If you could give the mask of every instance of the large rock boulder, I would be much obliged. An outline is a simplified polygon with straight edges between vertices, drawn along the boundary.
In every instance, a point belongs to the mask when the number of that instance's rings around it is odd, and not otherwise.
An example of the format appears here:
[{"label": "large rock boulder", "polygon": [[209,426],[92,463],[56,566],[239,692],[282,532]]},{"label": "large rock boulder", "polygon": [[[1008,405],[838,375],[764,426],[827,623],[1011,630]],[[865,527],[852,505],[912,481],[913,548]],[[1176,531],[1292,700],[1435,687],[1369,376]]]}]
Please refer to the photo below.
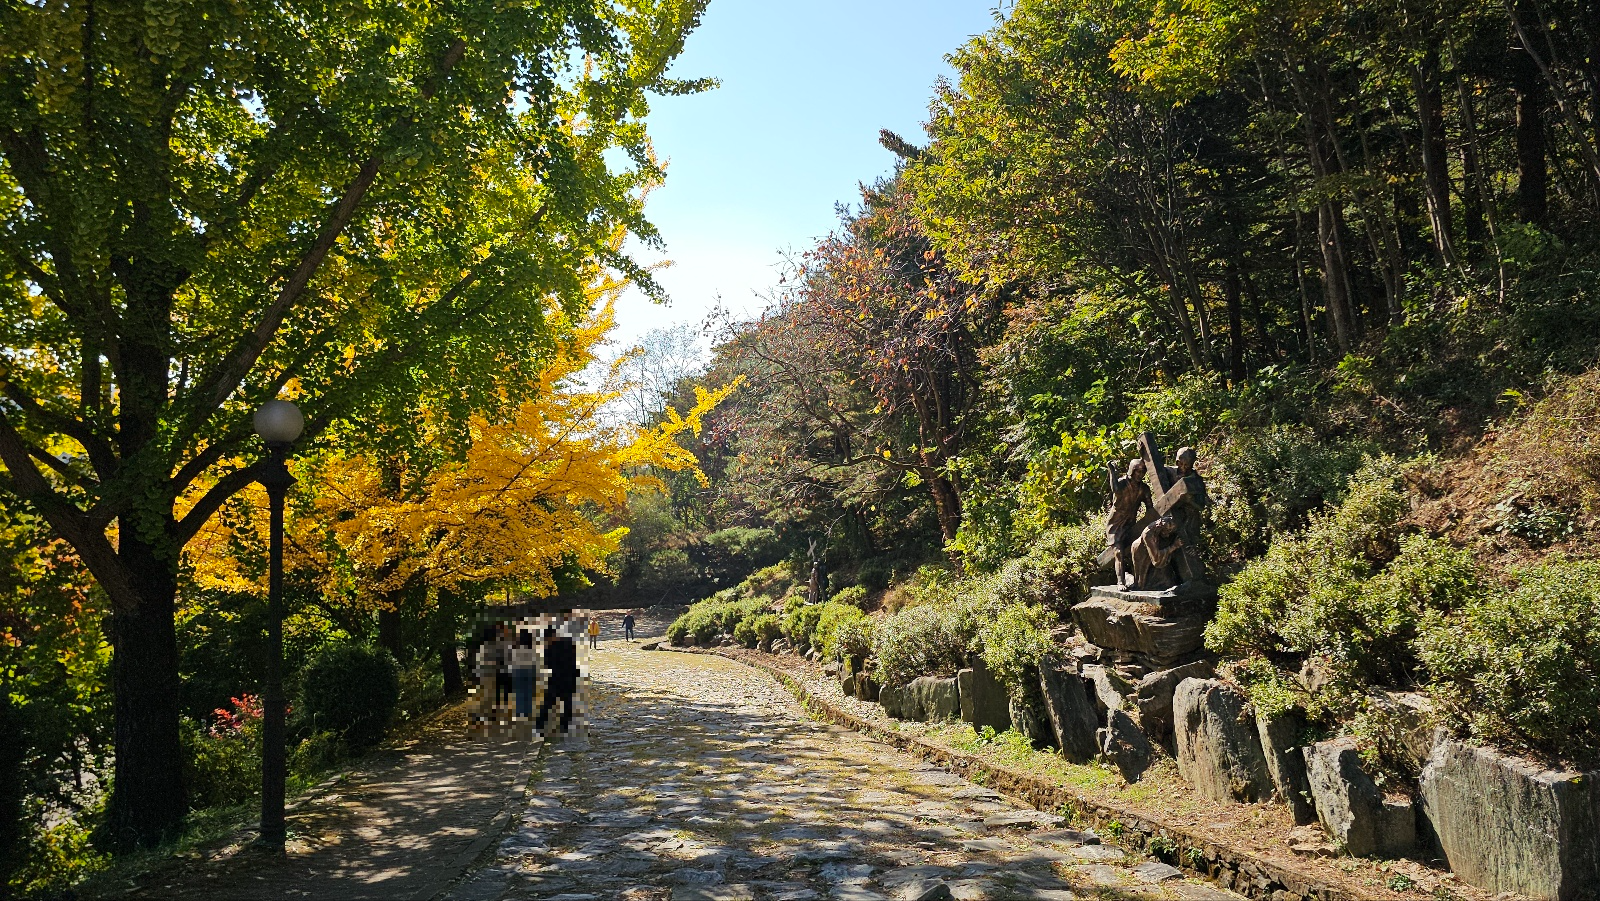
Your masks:
[{"label": "large rock boulder", "polygon": [[1174,750],[1173,737],[1172,700],[1178,684],[1187,678],[1208,679],[1214,675],[1214,668],[1211,662],[1202,660],[1176,667],[1149,673],[1133,686],[1133,702],[1138,712],[1139,723],[1146,736],[1164,745],[1170,750]]},{"label": "large rock boulder", "polygon": [[905,718],[902,703],[903,686],[884,685],[880,689],[878,695],[878,701],[882,706],[886,715],[896,718]]},{"label": "large rock boulder", "polygon": [[1001,733],[1010,728],[1012,724],[1006,687],[996,679],[981,658],[975,660],[972,667],[958,672],[957,676],[961,719],[971,724],[976,731],[987,727]]},{"label": "large rock boulder", "polygon": [[1138,725],[1128,713],[1118,708],[1108,712],[1106,728],[1099,730],[1100,751],[1104,758],[1114,766],[1129,784],[1137,782],[1148,767],[1152,756],[1152,747]]},{"label": "large rock boulder", "polygon": [[1036,695],[1030,697],[1025,693],[1019,693],[1010,697],[1008,703],[1009,714],[1013,729],[1026,736],[1035,747],[1052,746],[1054,741],[1050,724],[1045,714],[1042,700]]},{"label": "large rock boulder", "polygon": [[868,672],[863,671],[855,674],[855,697],[865,701],[877,701],[879,697],[880,687]]},{"label": "large rock boulder", "polygon": [[1420,777],[1423,812],[1451,869],[1463,881],[1495,893],[1514,892],[1541,901],[1566,901],[1594,897],[1600,880],[1600,773],[1552,769],[1490,749],[1444,738],[1436,744]]},{"label": "large rock boulder", "polygon": [[1089,599],[1073,606],[1073,617],[1087,639],[1098,647],[1115,649],[1133,656],[1145,665],[1158,669],[1171,667],[1183,662],[1201,648],[1205,626],[1210,619],[1209,611],[1201,610],[1185,613],[1163,614],[1161,608],[1115,597],[1091,595]]},{"label": "large rock boulder", "polygon": [[1174,695],[1173,707],[1178,769],[1202,798],[1215,801],[1261,802],[1273,796],[1274,788],[1256,728],[1243,695],[1226,683],[1216,680],[1189,678],[1180,683]]},{"label": "large rock boulder", "polygon": [[1070,762],[1085,763],[1094,759],[1098,751],[1096,736],[1098,721],[1093,703],[1075,664],[1056,657],[1047,657],[1039,663],[1041,689],[1045,708],[1057,748]]},{"label": "large rock boulder", "polygon": [[1129,682],[1111,668],[1098,664],[1091,664],[1082,666],[1081,673],[1083,678],[1093,689],[1093,694],[1096,705],[1102,715],[1113,710],[1127,709],[1134,690]]},{"label": "large rock boulder", "polygon": [[1306,771],[1306,764],[1299,737],[1305,726],[1300,717],[1290,712],[1269,717],[1256,715],[1256,723],[1268,769],[1278,796],[1290,806],[1296,823],[1304,825],[1317,820],[1316,808],[1312,802]]},{"label": "large rock boulder", "polygon": [[939,721],[957,719],[960,714],[959,688],[956,677],[938,677],[924,676],[916,679],[904,686],[901,692],[901,705],[905,719],[920,721]]},{"label": "large rock boulder", "polygon": [[1411,850],[1416,841],[1415,814],[1410,799],[1387,798],[1361,767],[1358,747],[1349,737],[1319,743],[1303,749],[1308,782],[1318,818],[1330,835],[1354,856],[1396,856]]}]

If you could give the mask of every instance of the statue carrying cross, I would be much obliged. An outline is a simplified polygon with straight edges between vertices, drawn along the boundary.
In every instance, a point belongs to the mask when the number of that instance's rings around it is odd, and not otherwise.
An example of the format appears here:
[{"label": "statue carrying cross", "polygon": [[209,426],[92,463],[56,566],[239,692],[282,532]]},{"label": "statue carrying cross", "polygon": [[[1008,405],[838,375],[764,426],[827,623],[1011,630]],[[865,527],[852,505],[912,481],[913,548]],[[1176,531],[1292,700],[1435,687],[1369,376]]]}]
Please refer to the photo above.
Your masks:
[{"label": "statue carrying cross", "polygon": [[1175,456],[1176,466],[1166,466],[1153,434],[1145,431],[1138,439],[1141,457],[1151,481],[1151,504],[1158,518],[1171,518],[1179,545],[1171,558],[1179,584],[1205,582],[1205,570],[1199,554],[1201,521],[1201,510],[1208,502],[1204,482],[1195,470],[1196,453],[1192,447],[1179,448]]},{"label": "statue carrying cross", "polygon": [[1130,462],[1126,476],[1118,476],[1114,467],[1110,470],[1111,516],[1108,525],[1107,548],[1098,561],[1101,566],[1114,566],[1119,587],[1130,587],[1136,590],[1164,590],[1181,584],[1204,585],[1205,571],[1198,552],[1201,521],[1200,509],[1208,503],[1204,482],[1195,470],[1196,452],[1190,447],[1180,448],[1175,456],[1177,466],[1167,466],[1152,434],[1146,431],[1137,438],[1141,457]]}]

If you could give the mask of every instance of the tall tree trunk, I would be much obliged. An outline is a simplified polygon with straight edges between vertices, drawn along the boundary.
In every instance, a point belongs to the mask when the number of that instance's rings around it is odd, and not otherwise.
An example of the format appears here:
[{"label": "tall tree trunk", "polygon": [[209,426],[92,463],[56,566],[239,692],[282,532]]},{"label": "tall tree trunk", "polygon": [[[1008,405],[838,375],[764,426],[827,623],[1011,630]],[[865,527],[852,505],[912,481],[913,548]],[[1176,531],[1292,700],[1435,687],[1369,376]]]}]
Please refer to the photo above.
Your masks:
[{"label": "tall tree trunk", "polygon": [[1439,68],[1439,52],[1431,47],[1416,70],[1416,86],[1425,200],[1439,265],[1453,268],[1456,264],[1454,248],[1447,147],[1443,115],[1443,100]]},{"label": "tall tree trunk", "polygon": [[1458,77],[1456,81],[1461,121],[1461,149],[1463,180],[1463,219],[1466,240],[1472,245],[1472,252],[1480,251],[1490,236],[1485,219],[1490,213],[1491,193],[1485,182],[1478,141],[1475,105],[1465,78]]},{"label": "tall tree trunk", "polygon": [[465,684],[463,680],[457,643],[453,640],[447,640],[440,647],[441,672],[443,683],[443,691],[447,697],[457,696],[465,692]]},{"label": "tall tree trunk", "polygon": [[[960,500],[953,485],[941,472],[939,467],[930,463],[919,468],[919,473],[927,484],[935,502],[936,512],[940,526],[942,539],[947,544],[955,539],[961,523],[962,513]],[[926,463],[929,455],[923,454]]]},{"label": "tall tree trunk", "polygon": [[1590,126],[1595,147],[1600,148],[1600,0],[1584,0],[1581,5],[1583,11],[1581,16],[1586,34],[1586,48],[1585,75],[1589,92]]},{"label": "tall tree trunk", "polygon": [[1323,278],[1325,297],[1333,338],[1341,356],[1351,352],[1355,341],[1355,327],[1352,311],[1353,305],[1347,260],[1340,236],[1340,223],[1337,210],[1330,201],[1318,205],[1318,241],[1323,261]]},{"label": "tall tree trunk", "polygon": [[1241,382],[1246,378],[1239,274],[1235,263],[1230,262],[1225,266],[1224,291],[1229,332],[1229,351],[1228,366],[1230,379],[1236,384]]},{"label": "tall tree trunk", "polygon": [[1260,295],[1253,278],[1248,269],[1241,267],[1239,274],[1247,301],[1250,307],[1251,317],[1263,351],[1270,361],[1276,363],[1281,359],[1280,350],[1265,317]]},{"label": "tall tree trunk", "polygon": [[403,648],[401,627],[400,608],[404,595],[404,590],[389,592],[385,600],[387,605],[378,609],[378,644],[390,652],[397,661],[401,660]]},{"label": "tall tree trunk", "polygon": [[1527,52],[1519,49],[1512,52],[1510,60],[1513,86],[1516,96],[1516,117],[1515,140],[1518,174],[1516,194],[1519,217],[1527,223],[1543,226],[1548,222],[1548,175],[1545,131],[1541,113],[1546,103],[1546,90],[1544,80]]},{"label": "tall tree trunk", "polygon": [[[1322,260],[1324,294],[1331,335],[1341,356],[1349,353],[1355,342],[1354,302],[1349,275],[1349,261],[1341,231],[1343,225],[1340,211],[1330,199],[1318,204],[1317,238]],[[1322,121],[1328,113],[1327,105],[1320,100],[1324,92],[1315,86],[1310,90],[1300,90],[1300,96],[1307,112],[1302,117],[1308,157],[1314,175],[1320,181],[1325,181],[1336,173],[1337,161],[1331,161],[1323,145],[1334,138],[1332,123]]]},{"label": "tall tree trunk", "polygon": [[1301,315],[1306,347],[1306,362],[1315,363],[1317,359],[1315,319],[1313,306],[1305,275],[1305,264],[1301,256],[1303,245],[1303,214],[1297,209],[1294,214],[1295,242],[1293,260],[1297,289],[1300,301]]},{"label": "tall tree trunk", "polygon": [[111,623],[113,708],[115,757],[113,790],[109,808],[110,843],[119,851],[156,845],[175,836],[187,811],[181,768],[182,753],[179,735],[179,663],[174,621],[177,583],[174,564],[141,539],[133,527],[121,529],[119,554],[130,571],[136,597],[113,598],[114,612]]}]

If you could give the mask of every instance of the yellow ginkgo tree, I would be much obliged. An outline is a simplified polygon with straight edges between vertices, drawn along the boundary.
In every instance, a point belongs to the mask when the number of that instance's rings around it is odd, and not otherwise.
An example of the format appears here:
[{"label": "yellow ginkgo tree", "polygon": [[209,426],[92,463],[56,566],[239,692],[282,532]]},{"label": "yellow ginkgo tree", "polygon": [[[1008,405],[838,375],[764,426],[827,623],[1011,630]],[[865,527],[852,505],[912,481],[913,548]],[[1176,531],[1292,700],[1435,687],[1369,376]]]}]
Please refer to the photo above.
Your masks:
[{"label": "yellow ginkgo tree", "polygon": [[609,300],[559,344],[555,354],[540,372],[536,394],[498,422],[475,416],[470,425],[469,443],[460,459],[437,467],[412,490],[396,492],[377,458],[363,453],[329,456],[318,463],[317,480],[325,486],[317,491],[312,515],[348,561],[363,591],[379,597],[414,584],[451,589],[464,583],[509,582],[537,595],[553,592],[555,572],[567,566],[601,572],[627,531],[606,524],[626,506],[630,493],[660,487],[655,471],[692,471],[703,480],[694,455],[678,442],[685,431],[698,434],[704,416],[736,388],[733,384],[717,391],[696,390],[696,404],[684,413],[672,410],[653,428],[612,424],[603,413],[625,390],[613,363],[593,385],[581,378],[595,369],[597,348],[614,324]]}]

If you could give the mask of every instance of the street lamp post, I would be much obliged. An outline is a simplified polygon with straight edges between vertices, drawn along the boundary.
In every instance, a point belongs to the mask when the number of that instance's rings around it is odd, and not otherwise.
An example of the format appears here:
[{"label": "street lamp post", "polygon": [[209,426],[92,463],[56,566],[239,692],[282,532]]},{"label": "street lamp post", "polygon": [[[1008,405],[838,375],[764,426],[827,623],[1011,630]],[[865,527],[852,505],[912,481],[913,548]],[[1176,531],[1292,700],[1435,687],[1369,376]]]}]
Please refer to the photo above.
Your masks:
[{"label": "street lamp post", "polygon": [[286,838],[285,809],[286,757],[285,701],[283,687],[282,627],[284,619],[282,547],[285,494],[296,481],[287,469],[287,456],[304,428],[304,417],[293,403],[272,399],[254,413],[254,428],[268,449],[268,459],[258,480],[268,493],[270,510],[268,624],[268,656],[263,689],[263,732],[260,842],[269,849],[282,850]]}]

